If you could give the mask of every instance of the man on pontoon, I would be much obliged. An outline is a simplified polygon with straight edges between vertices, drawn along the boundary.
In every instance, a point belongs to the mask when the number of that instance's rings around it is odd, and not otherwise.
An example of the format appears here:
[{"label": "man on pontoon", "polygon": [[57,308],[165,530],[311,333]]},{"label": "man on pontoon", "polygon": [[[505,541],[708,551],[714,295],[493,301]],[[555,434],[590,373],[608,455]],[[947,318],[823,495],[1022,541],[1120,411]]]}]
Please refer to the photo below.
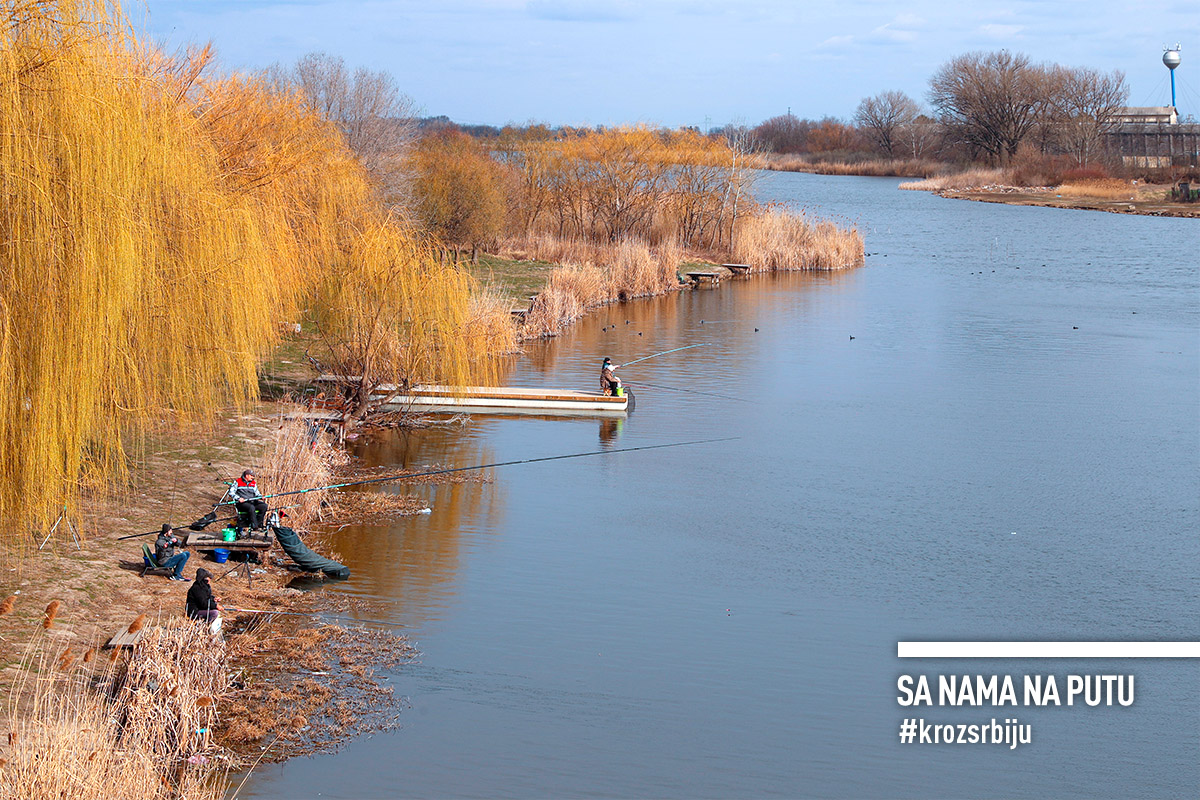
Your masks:
[{"label": "man on pontoon", "polygon": [[607,396],[619,396],[621,392],[621,379],[615,375],[615,371],[620,365],[613,364],[610,358],[604,357],[600,379],[602,393]]}]

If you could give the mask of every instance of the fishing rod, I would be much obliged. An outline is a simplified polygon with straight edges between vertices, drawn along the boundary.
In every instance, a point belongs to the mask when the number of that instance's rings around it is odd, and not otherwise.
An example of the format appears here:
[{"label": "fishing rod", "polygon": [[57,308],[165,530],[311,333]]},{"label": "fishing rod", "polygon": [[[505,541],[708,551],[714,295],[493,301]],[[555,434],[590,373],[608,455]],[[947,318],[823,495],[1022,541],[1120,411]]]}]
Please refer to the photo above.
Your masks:
[{"label": "fishing rod", "polygon": [[625,384],[634,387],[644,387],[696,394],[742,402],[753,402],[745,398],[697,390],[674,387],[657,384],[640,382]]},{"label": "fishing rod", "polygon": [[702,346],[706,346],[710,343],[704,342],[706,343],[701,343],[677,348],[643,357],[619,366],[619,368],[625,368],[637,363],[659,356],[671,353]]},{"label": "fishing rod", "polygon": [[283,615],[309,617],[316,617],[322,619],[330,619],[367,624],[375,624],[406,627],[403,623],[390,622],[381,620],[365,620],[335,615],[325,615],[314,612],[310,613],[292,612],[238,608],[226,605],[225,610],[241,613],[246,613],[270,615]]},{"label": "fishing rod", "polygon": [[656,449],[729,441],[740,437],[725,437],[711,439],[614,449],[517,460],[464,467],[443,469],[411,474],[402,474],[370,479],[266,495],[256,499],[267,499],[326,490],[448,474],[506,466],[553,461],[574,458]]},{"label": "fishing rod", "polygon": [[[195,522],[185,527],[193,530],[202,530],[209,525],[215,522],[226,521],[233,521],[237,519],[237,515],[219,518],[213,517],[209,519],[211,512]],[[159,534],[161,529],[153,531],[117,537],[117,541]],[[280,511],[290,508],[295,508],[299,504],[281,507],[273,510]],[[172,531],[176,527],[172,525]]]}]

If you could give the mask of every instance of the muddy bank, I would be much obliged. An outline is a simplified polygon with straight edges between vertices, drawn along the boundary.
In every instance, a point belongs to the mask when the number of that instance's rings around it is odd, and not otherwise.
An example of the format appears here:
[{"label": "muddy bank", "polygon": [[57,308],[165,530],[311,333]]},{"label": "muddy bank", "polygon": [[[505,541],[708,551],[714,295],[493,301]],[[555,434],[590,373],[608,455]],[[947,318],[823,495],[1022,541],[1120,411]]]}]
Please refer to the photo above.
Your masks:
[{"label": "muddy bank", "polygon": [[[224,492],[225,484],[248,466],[259,470],[266,446],[280,434],[282,405],[262,402],[249,411],[230,414],[205,427],[172,432],[164,427],[134,471],[135,484],[118,498],[86,500],[78,520],[78,543],[64,527],[37,550],[45,535],[32,531],[26,543],[0,551],[0,689],[11,701],[0,708],[0,733],[17,730],[35,695],[13,691],[37,673],[77,682],[131,658],[130,651],[99,650],[117,632],[191,626],[183,615],[188,582],[173,582],[160,575],[140,576],[143,543],[153,548],[154,534],[123,540],[122,536],[154,532],[166,521],[181,529],[211,510]],[[303,575],[276,546],[260,563],[215,563],[208,554],[192,550],[183,574],[190,581],[201,566],[213,574],[213,589],[224,608],[225,638],[222,661],[229,682],[211,698],[219,721],[211,727],[211,737],[189,754],[224,766],[279,760],[323,750],[348,737],[393,726],[404,702],[374,675],[378,669],[403,663],[417,656],[400,629],[358,626],[353,618],[371,611],[361,602],[323,592],[300,591],[322,577]],[[309,546],[335,559],[338,521],[418,513],[421,504],[405,494],[383,504],[349,494],[331,498],[303,535]],[[0,759],[23,763],[10,738],[0,736]],[[349,459],[336,465],[338,478],[360,474]]]}]

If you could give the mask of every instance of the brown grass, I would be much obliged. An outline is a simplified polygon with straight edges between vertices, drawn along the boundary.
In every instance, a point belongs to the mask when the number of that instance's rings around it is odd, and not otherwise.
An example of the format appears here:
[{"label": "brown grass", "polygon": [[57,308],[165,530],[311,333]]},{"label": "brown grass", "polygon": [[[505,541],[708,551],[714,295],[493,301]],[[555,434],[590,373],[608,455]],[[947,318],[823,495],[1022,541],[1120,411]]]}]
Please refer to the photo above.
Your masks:
[{"label": "brown grass", "polygon": [[1093,179],[1089,180],[1066,182],[1055,188],[1056,193],[1066,196],[1113,200],[1135,200],[1137,196],[1137,189],[1130,182],[1118,179]]},{"label": "brown grass", "polygon": [[864,258],[863,239],[856,229],[844,229],[827,220],[810,221],[802,215],[796,215],[778,208],[771,208],[764,213],[744,220],[735,233],[733,255],[739,262],[751,264],[753,271],[796,270],[823,271],[844,269],[860,265]]},{"label": "brown grass", "polygon": [[541,234],[507,241],[502,251],[506,257],[529,258],[563,264],[552,272],[545,288],[531,303],[520,332],[521,339],[555,336],[565,326],[591,309],[606,304],[642,297],[660,295],[679,288],[678,267],[682,257],[682,249],[673,239],[653,248],[640,239],[625,239],[611,245],[599,244]]},{"label": "brown grass", "polygon": [[[50,641],[44,636],[32,642],[24,657],[15,691],[9,699],[13,722],[0,790],[0,800],[39,800],[98,797],[114,800],[163,800],[185,797],[195,800],[216,800],[224,795],[223,775],[213,773],[213,766],[189,764],[188,757],[207,754],[210,764],[215,754],[199,729],[209,729],[216,718],[214,709],[200,709],[195,699],[227,685],[223,648],[195,623],[180,620],[147,631],[126,663],[107,665],[93,673],[81,670],[55,676],[46,671]],[[69,649],[58,658],[60,666],[69,659]],[[165,689],[164,681],[179,689],[172,694]]]},{"label": "brown grass", "polygon": [[800,155],[777,155],[771,154],[763,157],[760,165],[762,169],[777,171],[790,171],[829,175],[887,177],[911,177],[924,178],[934,175],[946,167],[942,163],[925,159],[889,159],[863,160],[852,162],[829,162],[811,161]]},{"label": "brown grass", "polygon": [[[345,462],[346,455],[323,436],[313,440],[303,420],[282,420],[263,459],[261,470],[263,494],[274,494],[329,485],[335,482],[331,465]],[[320,518],[322,502],[328,493],[322,490],[280,498],[270,504],[277,507],[292,505],[297,507],[287,509],[285,522],[291,527],[303,527]]]},{"label": "brown grass", "polygon": [[934,191],[979,189],[987,186],[1012,185],[1013,179],[1010,171],[999,168],[981,168],[977,167],[957,172],[939,175],[921,180],[901,183],[899,188],[904,189]]}]

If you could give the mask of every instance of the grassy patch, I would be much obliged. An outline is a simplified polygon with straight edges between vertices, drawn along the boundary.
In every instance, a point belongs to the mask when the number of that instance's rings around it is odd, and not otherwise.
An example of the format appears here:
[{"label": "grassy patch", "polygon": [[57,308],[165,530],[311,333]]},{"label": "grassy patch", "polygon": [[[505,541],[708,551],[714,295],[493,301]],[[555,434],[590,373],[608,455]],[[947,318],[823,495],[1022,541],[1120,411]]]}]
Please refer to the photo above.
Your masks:
[{"label": "grassy patch", "polygon": [[513,301],[514,308],[526,308],[530,297],[542,291],[548,282],[550,273],[557,265],[546,261],[536,260],[511,260],[480,253],[478,264],[464,264],[465,268],[484,285]]}]

